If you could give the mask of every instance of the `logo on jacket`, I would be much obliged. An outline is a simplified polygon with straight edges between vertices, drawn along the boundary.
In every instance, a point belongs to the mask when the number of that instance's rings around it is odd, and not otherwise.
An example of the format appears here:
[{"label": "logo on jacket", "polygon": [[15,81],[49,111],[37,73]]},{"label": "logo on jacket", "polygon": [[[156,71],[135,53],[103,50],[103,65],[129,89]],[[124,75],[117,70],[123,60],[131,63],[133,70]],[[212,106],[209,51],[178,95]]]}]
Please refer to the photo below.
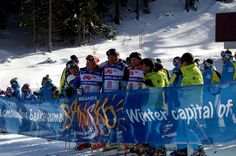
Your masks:
[{"label": "logo on jacket", "polygon": [[132,71],[130,71],[130,76],[133,76],[134,74],[134,72]]},{"label": "logo on jacket", "polygon": [[87,76],[83,76],[83,80],[91,80],[91,76],[85,75]]},{"label": "logo on jacket", "polygon": [[112,74],[112,70],[111,69],[107,69],[105,72],[105,74]]}]

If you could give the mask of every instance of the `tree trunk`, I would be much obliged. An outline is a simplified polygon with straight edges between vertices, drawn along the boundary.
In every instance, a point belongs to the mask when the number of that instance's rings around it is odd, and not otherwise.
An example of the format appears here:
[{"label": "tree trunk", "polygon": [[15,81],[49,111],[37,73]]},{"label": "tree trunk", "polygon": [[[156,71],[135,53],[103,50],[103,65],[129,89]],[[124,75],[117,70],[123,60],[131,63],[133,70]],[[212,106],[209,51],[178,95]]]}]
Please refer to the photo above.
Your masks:
[{"label": "tree trunk", "polygon": [[185,9],[188,13],[189,11],[190,7],[189,9],[190,5],[189,7],[190,3],[190,0],[185,0]]},{"label": "tree trunk", "polygon": [[147,14],[150,14],[149,4],[149,0],[144,0],[144,8],[143,12]]},{"label": "tree trunk", "polygon": [[36,35],[35,22],[35,0],[33,0],[32,4],[33,16],[33,47],[35,53],[36,51]]},{"label": "tree trunk", "polygon": [[119,26],[120,22],[120,0],[116,0],[115,14],[115,18],[114,21],[115,19],[115,24],[118,24]]},{"label": "tree trunk", "polygon": [[48,52],[51,52],[51,38],[52,24],[52,17],[51,19],[52,15],[51,17],[52,9],[52,0],[49,0],[49,18],[48,33]]},{"label": "tree trunk", "polygon": [[140,1],[138,0],[136,0],[136,19],[139,20],[140,14]]}]

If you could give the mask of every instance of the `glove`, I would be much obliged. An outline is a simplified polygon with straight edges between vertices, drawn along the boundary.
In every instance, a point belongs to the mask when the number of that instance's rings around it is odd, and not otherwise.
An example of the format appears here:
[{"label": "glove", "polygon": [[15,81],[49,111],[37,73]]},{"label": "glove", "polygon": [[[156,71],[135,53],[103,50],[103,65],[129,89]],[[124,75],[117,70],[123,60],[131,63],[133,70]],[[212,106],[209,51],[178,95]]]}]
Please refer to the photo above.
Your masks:
[{"label": "glove", "polygon": [[82,95],[84,94],[84,91],[82,87],[81,87],[77,89],[77,94]]},{"label": "glove", "polygon": [[33,95],[38,96],[39,96],[39,93],[35,91],[34,90]]}]

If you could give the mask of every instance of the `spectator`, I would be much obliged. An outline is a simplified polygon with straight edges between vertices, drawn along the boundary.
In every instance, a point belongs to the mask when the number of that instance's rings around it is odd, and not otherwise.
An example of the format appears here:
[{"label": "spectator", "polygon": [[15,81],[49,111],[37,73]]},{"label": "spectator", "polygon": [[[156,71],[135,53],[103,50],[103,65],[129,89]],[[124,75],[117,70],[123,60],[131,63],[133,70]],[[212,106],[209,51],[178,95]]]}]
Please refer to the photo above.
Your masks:
[{"label": "spectator", "polygon": [[[64,95],[65,94],[64,89],[65,91],[65,84],[67,76],[70,74],[69,71],[69,70],[67,67],[65,68],[64,69],[61,76],[60,80],[60,84],[59,89],[60,94]],[[79,68],[78,63],[79,65],[79,60],[76,55],[71,55],[70,57],[70,61],[66,62],[68,63],[72,61],[75,63],[78,69],[77,69],[79,73]]]},{"label": "spectator", "polygon": [[204,67],[203,74],[204,84],[208,84],[215,83],[219,82],[221,78],[221,76],[219,72],[215,70],[213,63],[213,60],[212,59],[208,59],[204,61],[203,64],[203,69]]},{"label": "spectator", "polygon": [[12,78],[14,79],[11,79],[10,83],[11,85],[12,90],[13,89],[12,97],[20,98],[20,86],[17,80],[17,78]]},{"label": "spectator", "polygon": [[221,75],[221,82],[225,82],[234,80],[236,78],[235,65],[234,67],[232,52],[228,50],[224,51],[222,51],[221,54],[222,59],[223,63],[223,69]]},{"label": "spectator", "polygon": [[23,85],[21,89],[21,99],[24,100],[36,100],[35,96],[33,95],[31,91],[30,87],[31,86],[27,83]]}]

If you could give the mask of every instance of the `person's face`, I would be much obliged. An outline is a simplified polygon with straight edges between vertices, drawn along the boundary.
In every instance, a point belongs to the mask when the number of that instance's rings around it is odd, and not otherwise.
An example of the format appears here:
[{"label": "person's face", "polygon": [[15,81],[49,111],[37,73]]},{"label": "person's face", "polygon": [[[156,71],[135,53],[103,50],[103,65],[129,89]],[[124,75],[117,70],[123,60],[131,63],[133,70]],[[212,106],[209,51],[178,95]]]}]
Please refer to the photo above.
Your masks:
[{"label": "person's face", "polygon": [[188,65],[186,61],[181,61],[180,67],[183,67]]},{"label": "person's face", "polygon": [[86,65],[86,67],[90,70],[94,70],[95,69],[97,64],[96,63],[94,59],[92,60],[87,60]]},{"label": "person's face", "polygon": [[109,55],[108,57],[108,61],[110,64],[114,64],[117,63],[119,58],[118,55]]},{"label": "person's face", "polygon": [[77,70],[78,70],[76,66],[71,67],[69,68],[69,72],[73,75],[76,75],[77,74]]},{"label": "person's face", "polygon": [[132,57],[131,60],[131,64],[134,68],[135,67],[140,65],[140,60],[134,57]]},{"label": "person's face", "polygon": [[227,58],[223,57],[220,59],[224,62],[227,61]]},{"label": "person's face", "polygon": [[142,69],[144,73],[149,73],[151,70],[152,69],[148,66],[144,64],[142,64]]}]

